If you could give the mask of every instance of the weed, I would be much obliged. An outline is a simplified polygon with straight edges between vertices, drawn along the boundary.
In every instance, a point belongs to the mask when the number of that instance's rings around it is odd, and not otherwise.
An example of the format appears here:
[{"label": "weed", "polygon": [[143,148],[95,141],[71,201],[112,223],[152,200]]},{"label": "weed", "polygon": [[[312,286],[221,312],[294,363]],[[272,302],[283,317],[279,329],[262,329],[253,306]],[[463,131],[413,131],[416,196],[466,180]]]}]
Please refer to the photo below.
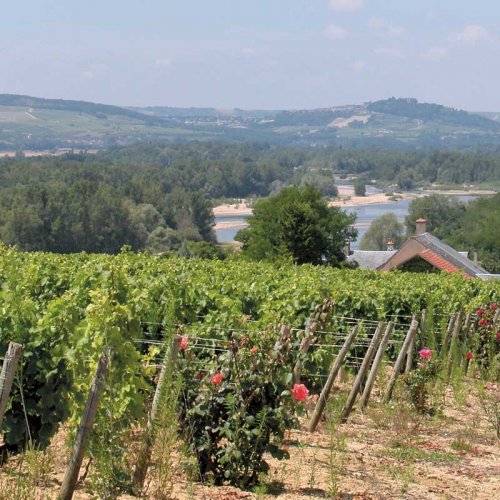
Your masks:
[{"label": "weed", "polygon": [[341,397],[337,398],[330,402],[328,410],[328,426],[330,441],[328,465],[329,465],[329,478],[328,493],[331,498],[338,498],[340,495],[340,476],[344,468],[345,458],[344,452],[347,450],[346,439],[346,433],[339,430],[341,409],[344,405],[347,395]]},{"label": "weed", "polygon": [[403,484],[401,489],[402,493],[406,493],[408,490],[408,484],[415,482],[415,469],[413,465],[388,464],[384,464],[382,469],[385,469],[392,479],[397,480],[402,482]]},{"label": "weed", "polygon": [[479,398],[481,406],[486,416],[488,421],[493,429],[495,433],[497,438],[500,439],[500,395],[496,390],[495,392],[486,390],[483,386],[479,388]]},{"label": "weed", "polygon": [[458,438],[455,438],[451,445],[451,448],[456,451],[470,453],[472,449],[472,446],[465,439],[461,437],[456,437]]}]

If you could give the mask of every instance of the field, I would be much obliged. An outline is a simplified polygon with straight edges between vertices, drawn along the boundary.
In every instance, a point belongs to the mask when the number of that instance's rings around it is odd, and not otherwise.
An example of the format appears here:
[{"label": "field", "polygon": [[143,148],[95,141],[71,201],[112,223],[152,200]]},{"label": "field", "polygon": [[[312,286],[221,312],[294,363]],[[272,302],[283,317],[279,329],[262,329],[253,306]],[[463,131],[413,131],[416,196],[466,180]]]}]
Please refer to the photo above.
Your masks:
[{"label": "field", "polygon": [[[499,296],[498,285],[454,276],[370,272],[228,260],[224,262],[157,258],[125,251],[117,256],[26,253],[0,248],[0,338],[3,352],[12,340],[23,345],[23,353],[4,422],[4,463],[0,475],[0,498],[31,498],[36,487],[40,498],[56,497],[99,359],[109,351],[99,406],[84,458],[77,498],[129,498],[132,490],[152,498],[231,498],[280,494],[284,498],[330,497],[357,498],[485,498],[497,492],[499,414],[497,353],[492,321]],[[381,320],[395,325],[370,402],[363,415],[357,409],[345,423],[339,423],[339,413]],[[331,363],[354,324],[359,333],[346,358],[342,382],[338,383],[316,434],[308,434],[306,426]],[[399,379],[391,403],[381,403],[388,379],[413,315],[421,320],[413,354],[415,369]],[[159,412],[151,431],[145,422],[161,369],[166,381],[158,394]],[[132,481],[133,470],[142,460],[144,443],[151,443],[144,489]],[[451,342],[447,338],[450,315],[458,312]],[[169,347],[174,340],[181,349],[174,365]],[[310,391],[307,399],[297,392],[293,378]],[[416,351],[429,348],[433,352],[420,361]],[[474,357],[465,363],[465,355],[470,349]]]}]

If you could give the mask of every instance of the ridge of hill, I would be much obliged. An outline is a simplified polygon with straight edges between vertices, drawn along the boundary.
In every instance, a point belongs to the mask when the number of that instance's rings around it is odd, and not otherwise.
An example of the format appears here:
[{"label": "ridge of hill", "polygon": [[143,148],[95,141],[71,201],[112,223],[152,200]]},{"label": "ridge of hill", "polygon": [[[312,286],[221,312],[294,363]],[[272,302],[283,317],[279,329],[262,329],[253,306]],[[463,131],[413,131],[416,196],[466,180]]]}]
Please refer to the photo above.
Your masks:
[{"label": "ridge of hill", "polygon": [[61,149],[65,148],[98,149],[114,145],[123,145],[141,141],[182,141],[195,140],[252,141],[309,146],[327,145],[359,148],[366,147],[389,148],[444,148],[458,149],[481,145],[500,146],[500,119],[497,113],[472,113],[432,103],[421,103],[412,98],[392,98],[356,105],[335,106],[328,108],[305,110],[256,110],[201,108],[181,108],[161,106],[139,107],[125,107],[74,100],[50,99],[10,94],[0,94],[0,151]]}]

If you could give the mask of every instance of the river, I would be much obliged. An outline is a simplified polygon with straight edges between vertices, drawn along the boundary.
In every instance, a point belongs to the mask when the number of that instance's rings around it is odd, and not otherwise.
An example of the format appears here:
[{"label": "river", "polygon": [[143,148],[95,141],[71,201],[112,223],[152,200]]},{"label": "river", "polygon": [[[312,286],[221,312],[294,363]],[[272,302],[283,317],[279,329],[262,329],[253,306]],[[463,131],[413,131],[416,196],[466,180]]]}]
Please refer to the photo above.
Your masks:
[{"label": "river", "polygon": [[[413,199],[408,198],[399,200],[382,203],[376,203],[346,207],[347,212],[355,213],[357,217],[355,226],[358,231],[358,237],[356,241],[351,244],[351,248],[357,248],[360,240],[373,220],[387,213],[394,212],[399,222],[404,222],[405,217],[408,213],[409,205]],[[246,227],[246,216],[236,215],[234,216],[219,216],[215,218],[215,223],[231,223],[231,227],[221,228],[215,231],[219,242],[224,243],[233,241],[237,231]],[[454,195],[453,197],[462,201],[468,202],[478,197],[474,195]],[[370,192],[374,193],[379,192],[374,188],[370,187]]]}]

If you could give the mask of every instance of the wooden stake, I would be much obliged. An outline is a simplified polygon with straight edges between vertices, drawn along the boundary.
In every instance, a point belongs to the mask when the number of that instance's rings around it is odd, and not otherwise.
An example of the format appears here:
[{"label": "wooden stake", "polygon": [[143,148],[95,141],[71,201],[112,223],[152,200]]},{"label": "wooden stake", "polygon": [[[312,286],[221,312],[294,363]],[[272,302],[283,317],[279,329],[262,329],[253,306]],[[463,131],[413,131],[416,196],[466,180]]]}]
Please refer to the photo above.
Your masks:
[{"label": "wooden stake", "polygon": [[362,395],[360,403],[360,407],[361,409],[365,408],[367,404],[370,397],[371,393],[377,374],[378,370],[380,366],[387,347],[387,345],[394,328],[394,322],[389,322],[387,326],[383,337],[374,359],[363,394]]},{"label": "wooden stake", "polygon": [[170,347],[166,352],[155,392],[145,431],[144,432],[142,445],[138,455],[137,464],[134,472],[133,485],[134,490],[138,495],[142,490],[151,458],[153,448],[154,434],[154,426],[161,404],[160,404],[165,395],[165,383],[168,379],[167,374],[172,373],[177,359],[182,337],[176,334],[173,339]]},{"label": "wooden stake", "polygon": [[387,402],[392,398],[392,394],[395,384],[397,378],[403,362],[407,353],[409,346],[416,334],[418,327],[418,322],[413,320],[411,324],[401,349],[398,356],[391,375],[386,392],[384,400]]},{"label": "wooden stake", "polygon": [[17,367],[22,351],[22,345],[14,342],[10,342],[4,358],[4,362],[2,367],[2,371],[0,375],[0,430],[2,427],[3,419],[13,382]]},{"label": "wooden stake", "polygon": [[461,318],[462,317],[460,312],[456,314],[455,323],[447,357],[447,380],[449,381],[451,375],[453,360],[453,351],[461,330],[462,324]]},{"label": "wooden stake", "polygon": [[347,421],[348,417],[351,412],[358,394],[360,385],[367,371],[375,353],[375,351],[380,341],[381,336],[383,333],[383,322],[380,322],[372,339],[357,375],[350,393],[342,410],[339,421],[343,423]]},{"label": "wooden stake", "polygon": [[[416,337],[416,334],[412,339],[408,347],[407,355],[406,360],[405,373],[409,373],[411,371],[413,364],[413,354]],[[417,319],[416,315],[412,315],[412,322],[417,320]]]},{"label": "wooden stake", "polygon": [[274,346],[274,350],[277,351],[281,351],[286,344],[289,339],[290,331],[289,327],[285,325],[282,325],[280,332],[279,337]]},{"label": "wooden stake", "polygon": [[336,377],[339,371],[352,343],[359,332],[360,326],[356,325],[346,339],[332,366],[329,376],[323,388],[317,403],[309,425],[309,431],[314,432],[326,406],[326,403],[334,383]]},{"label": "wooden stake", "polygon": [[466,341],[469,336],[470,327],[471,323],[472,315],[469,311],[469,313],[467,313],[465,318],[462,336],[462,341]]},{"label": "wooden stake", "polygon": [[448,351],[448,347],[453,331],[456,320],[456,314],[453,314],[450,318],[447,329],[444,341],[442,348],[443,355]]},{"label": "wooden stake", "polygon": [[[299,348],[299,353],[306,353],[309,349],[311,343],[313,339],[318,326],[317,320],[310,318],[307,322],[305,330],[306,337],[302,341]],[[300,381],[302,366],[302,362],[300,358],[296,362],[293,371],[293,375],[295,383],[301,382]]]},{"label": "wooden stake", "polygon": [[111,353],[111,349],[107,348],[101,356],[97,368],[92,384],[91,389],[81,421],[80,425],[78,428],[71,456],[58,497],[61,500],[70,500],[73,496],[88,440],[88,434],[92,427],[97,411],[100,394],[102,390],[103,382],[109,368],[109,364]]}]

